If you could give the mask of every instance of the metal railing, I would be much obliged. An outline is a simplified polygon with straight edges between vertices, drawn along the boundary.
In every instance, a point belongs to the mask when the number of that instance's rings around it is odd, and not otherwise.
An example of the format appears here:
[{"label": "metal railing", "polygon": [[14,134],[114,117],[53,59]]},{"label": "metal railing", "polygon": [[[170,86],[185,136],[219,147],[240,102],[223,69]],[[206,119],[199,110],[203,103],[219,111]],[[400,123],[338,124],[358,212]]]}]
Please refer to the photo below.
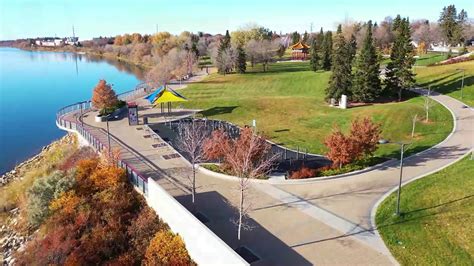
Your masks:
[{"label": "metal railing", "polygon": [[[57,111],[56,116],[56,122],[58,126],[71,130],[73,130],[77,132],[99,153],[108,151],[108,146],[101,141],[100,138],[85,127],[83,127],[82,123],[78,122],[78,118],[86,111],[90,110],[92,106],[91,100],[88,101],[80,102],[66,106]],[[131,165],[122,160],[118,160],[118,166],[124,169],[128,178],[132,184],[147,196],[148,194],[148,179]],[[135,89],[116,95],[119,99],[124,101],[137,98],[137,97],[147,93],[152,89],[145,83],[140,83]],[[69,119],[64,116],[69,115],[74,119]]]}]

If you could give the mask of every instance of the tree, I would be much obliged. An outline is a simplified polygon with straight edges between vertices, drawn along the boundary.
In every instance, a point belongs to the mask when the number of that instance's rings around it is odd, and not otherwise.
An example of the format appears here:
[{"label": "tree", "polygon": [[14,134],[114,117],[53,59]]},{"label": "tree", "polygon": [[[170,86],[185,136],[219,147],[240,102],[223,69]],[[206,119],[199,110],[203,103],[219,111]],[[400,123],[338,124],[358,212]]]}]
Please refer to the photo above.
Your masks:
[{"label": "tree", "polygon": [[118,101],[117,97],[115,93],[109,84],[104,80],[100,80],[99,82],[93,90],[93,92],[92,103],[94,107],[102,110],[106,108],[110,108],[114,106],[117,102]]},{"label": "tree", "polygon": [[64,176],[61,172],[53,172],[51,175],[44,177],[37,178],[27,193],[28,200],[27,203],[27,215],[29,224],[35,227],[39,226],[50,214],[49,205],[55,199],[61,196],[62,193],[72,188],[75,182],[74,178],[68,175]]},{"label": "tree", "polygon": [[326,156],[333,162],[333,166],[336,167],[342,168],[342,166],[349,163],[353,161],[355,157],[354,150],[354,146],[350,138],[346,137],[338,128],[334,128],[332,134],[327,137],[324,142],[328,150]]},{"label": "tree", "polygon": [[350,37],[350,38],[346,45],[347,45],[348,56],[348,60],[349,62],[353,62],[354,59],[357,51],[357,44],[356,37],[353,33]]},{"label": "tree", "polygon": [[447,43],[454,46],[460,43],[464,42],[464,36],[463,32],[467,19],[467,13],[464,9],[457,13],[455,5],[449,5],[444,7],[440,15],[439,24],[442,30],[444,36]]},{"label": "tree", "polygon": [[292,44],[295,44],[299,42],[300,41],[300,37],[301,37],[299,33],[296,31],[292,33]]},{"label": "tree", "polygon": [[363,42],[363,45],[358,58],[356,61],[356,69],[354,75],[352,91],[352,96],[353,100],[364,102],[370,102],[375,100],[381,93],[381,82],[379,76],[379,70],[380,66],[376,50],[372,36],[372,23],[370,20],[367,24],[367,29],[365,38]]},{"label": "tree", "polygon": [[314,39],[311,46],[310,51],[310,57],[311,55],[310,64],[311,70],[316,71],[320,69],[321,65],[321,59],[319,55],[320,51],[320,46],[317,41],[317,39]]},{"label": "tree", "polygon": [[303,35],[302,43],[303,41],[305,44],[308,40],[309,36],[306,30]]},{"label": "tree", "polygon": [[427,96],[426,94],[424,97],[424,101],[423,105],[425,112],[425,122],[428,123],[429,121],[429,112],[430,110],[435,104],[431,97],[431,88],[428,88]]},{"label": "tree", "polygon": [[152,266],[159,265],[190,265],[192,262],[190,257],[185,247],[185,245],[182,239],[179,235],[176,235],[169,231],[159,231],[150,242],[149,246],[146,250],[144,265],[148,265]]},{"label": "tree", "polygon": [[332,71],[331,76],[329,81],[329,85],[326,90],[326,98],[328,99],[332,98],[339,99],[343,95],[350,95],[351,89],[352,69],[352,65],[350,61],[350,57],[348,49],[346,42],[342,33],[341,25],[339,25],[335,39],[334,52],[332,58]]},{"label": "tree", "polygon": [[225,36],[220,40],[220,44],[217,50],[217,54],[215,57],[215,63],[218,69],[218,72],[225,75],[231,71],[234,65],[235,59],[235,55],[233,50],[231,47],[231,38],[228,30],[227,29]]},{"label": "tree", "polygon": [[410,88],[415,82],[412,68],[415,62],[413,47],[411,43],[409,19],[405,18],[401,19],[399,15],[394,21],[394,29],[397,31],[390,57],[392,61],[388,63],[386,70],[386,76],[385,83],[387,91],[392,91],[398,94],[398,100],[401,101],[403,90]]},{"label": "tree", "polygon": [[245,200],[247,191],[248,190],[251,178],[258,178],[266,175],[270,171],[273,164],[279,156],[279,154],[269,155],[271,147],[266,141],[253,133],[252,129],[247,127],[241,130],[239,138],[230,141],[230,152],[225,157],[225,162],[229,165],[231,172],[239,178],[239,189],[240,199],[238,204],[239,216],[236,222],[238,229],[238,240],[241,240],[241,228],[247,228],[244,220],[248,213],[249,209]]},{"label": "tree", "polygon": [[327,71],[331,70],[332,56],[333,47],[332,36],[332,32],[328,31],[324,36],[321,55],[322,53],[321,65],[322,63],[322,68]]},{"label": "tree", "polygon": [[185,153],[188,157],[191,164],[192,172],[192,178],[191,182],[192,188],[192,203],[195,204],[196,178],[196,164],[200,163],[204,155],[203,146],[206,139],[206,129],[203,123],[197,122],[193,120],[189,123],[183,123],[179,126],[178,130],[177,145],[178,149]]},{"label": "tree", "polygon": [[349,138],[355,146],[353,150],[355,158],[359,159],[363,156],[372,156],[374,152],[377,148],[378,141],[380,140],[381,128],[381,124],[375,123],[368,117],[365,117],[361,119],[356,119],[352,121],[351,126],[350,134]]},{"label": "tree", "polygon": [[237,48],[237,57],[236,66],[237,72],[242,74],[246,72],[246,55],[244,50],[240,44]]}]

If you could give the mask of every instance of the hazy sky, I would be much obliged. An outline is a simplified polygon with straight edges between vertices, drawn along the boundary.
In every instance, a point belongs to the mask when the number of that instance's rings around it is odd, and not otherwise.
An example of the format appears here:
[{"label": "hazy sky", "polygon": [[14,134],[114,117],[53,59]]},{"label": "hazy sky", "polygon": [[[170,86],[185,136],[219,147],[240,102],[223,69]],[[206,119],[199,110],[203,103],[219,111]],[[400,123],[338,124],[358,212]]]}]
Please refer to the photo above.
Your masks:
[{"label": "hazy sky", "polygon": [[386,1],[360,0],[356,1],[340,0],[321,1],[315,0],[283,0],[222,0],[216,1],[204,0],[200,1],[182,0],[133,0],[129,1],[117,0],[35,0],[0,0],[0,40],[44,36],[72,36],[72,25],[75,25],[76,35],[83,40],[98,36],[113,36],[117,34],[138,32],[143,34],[155,32],[158,24],[158,30],[178,33],[184,30],[196,32],[222,33],[227,29],[232,30],[249,23],[256,23],[278,32],[303,31],[309,31],[311,22],[315,31],[321,28],[334,29],[337,22],[341,22],[348,18],[356,20],[371,20],[380,21],[385,17],[400,14],[411,19],[426,18],[432,20],[437,20],[442,7],[454,3],[458,9],[465,8],[469,17],[474,13],[474,0],[467,0],[440,1],[436,0],[394,0]]}]

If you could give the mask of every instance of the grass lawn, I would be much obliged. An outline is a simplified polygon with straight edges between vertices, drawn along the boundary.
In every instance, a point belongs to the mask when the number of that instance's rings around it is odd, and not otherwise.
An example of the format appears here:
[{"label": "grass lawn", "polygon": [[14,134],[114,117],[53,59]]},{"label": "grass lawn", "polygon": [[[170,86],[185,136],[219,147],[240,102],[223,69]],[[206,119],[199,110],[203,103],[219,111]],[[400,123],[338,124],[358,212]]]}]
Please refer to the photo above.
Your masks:
[{"label": "grass lawn", "polygon": [[[450,96],[454,98],[458,99],[471,106],[474,106],[474,61],[465,62],[447,65],[416,68],[417,76],[416,78],[419,85],[425,87],[431,86],[433,90]],[[460,92],[462,77],[462,72],[456,69],[465,69],[465,73],[463,93],[463,97],[461,100],[461,90]]]},{"label": "grass lawn", "polygon": [[394,216],[396,200],[396,192],[389,196],[379,207],[376,217],[376,223],[379,231],[388,247],[397,260],[403,265],[474,265],[474,160],[468,160],[470,156],[441,171],[413,182],[402,188],[401,207],[402,217]]},{"label": "grass lawn", "polygon": [[418,66],[425,66],[439,62],[447,59],[447,54],[445,53],[432,52],[428,52],[427,54],[422,55],[416,60],[415,65]]},{"label": "grass lawn", "polygon": [[[299,147],[303,149],[307,148],[309,152],[321,154],[325,152],[324,139],[331,131],[335,124],[344,130],[348,130],[353,117],[370,116],[383,124],[383,137],[392,140],[404,140],[411,139],[411,127],[413,115],[417,113],[419,117],[423,117],[423,99],[419,96],[401,103],[392,103],[371,105],[343,110],[331,107],[324,101],[324,91],[328,82],[330,72],[315,72],[309,71],[309,62],[288,62],[271,64],[268,72],[262,73],[260,65],[252,69],[249,65],[247,74],[235,74],[225,75],[213,74],[201,82],[193,84],[180,92],[191,100],[185,104],[189,107],[204,109],[203,115],[212,119],[221,119],[234,122],[240,125],[249,125],[253,119],[257,119],[257,129],[272,140],[291,148]],[[452,119],[448,110],[438,104],[432,108],[430,116],[433,120],[428,123],[418,122],[416,129],[415,143],[410,147],[409,153],[425,149],[441,141],[448,135],[452,128]],[[389,157],[398,156],[399,145],[382,145],[375,155]]]}]

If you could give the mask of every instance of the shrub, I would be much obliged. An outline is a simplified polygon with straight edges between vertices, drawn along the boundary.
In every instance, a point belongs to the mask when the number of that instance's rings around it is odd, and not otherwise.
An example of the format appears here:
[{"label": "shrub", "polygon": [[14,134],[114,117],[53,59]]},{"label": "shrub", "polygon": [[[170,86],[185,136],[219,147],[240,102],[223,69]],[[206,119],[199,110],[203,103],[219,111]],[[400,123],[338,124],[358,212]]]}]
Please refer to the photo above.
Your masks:
[{"label": "shrub", "polygon": [[307,167],[303,166],[301,168],[297,170],[292,172],[289,177],[291,179],[302,179],[309,178],[317,176],[317,172],[316,169],[311,169]]},{"label": "shrub", "polygon": [[173,234],[171,231],[167,230],[158,232],[150,242],[145,254],[145,258],[144,265],[190,265],[192,262],[190,257],[185,247],[185,245],[182,239],[179,235]]},{"label": "shrub", "polygon": [[74,178],[71,176],[64,176],[62,172],[55,172],[48,176],[36,179],[32,186],[27,193],[28,200],[27,203],[27,215],[29,224],[36,227],[39,226],[50,213],[49,208],[51,201],[58,198],[64,192],[72,188],[75,182]]}]

